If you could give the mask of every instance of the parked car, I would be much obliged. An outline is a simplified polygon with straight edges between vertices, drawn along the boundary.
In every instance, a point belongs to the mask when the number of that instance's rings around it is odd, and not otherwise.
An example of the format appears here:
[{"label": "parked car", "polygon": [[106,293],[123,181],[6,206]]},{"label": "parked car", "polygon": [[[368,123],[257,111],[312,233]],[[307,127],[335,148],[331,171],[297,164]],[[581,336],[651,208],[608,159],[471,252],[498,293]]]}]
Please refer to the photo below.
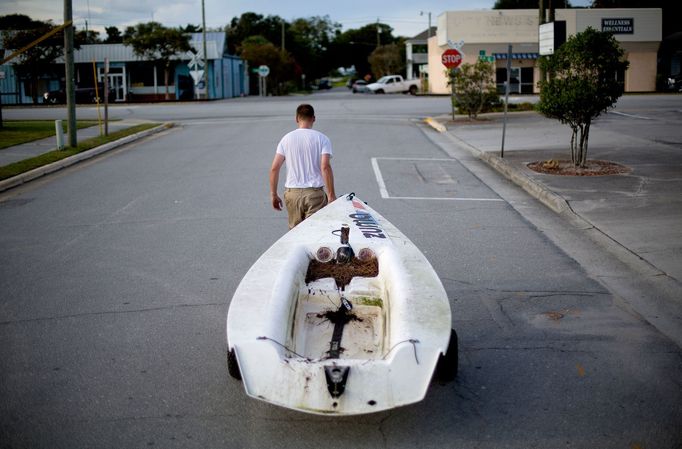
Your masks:
[{"label": "parked car", "polygon": [[352,84],[351,89],[353,93],[361,93],[368,92],[368,88],[367,87],[368,83],[364,80],[360,79],[361,80],[357,80]]},{"label": "parked car", "polygon": [[322,90],[323,89],[330,89],[332,88],[332,84],[330,80],[325,78],[322,79],[321,78],[318,84],[318,89]]},{"label": "parked car", "polygon": [[[99,93],[102,103],[103,101],[102,92],[104,91],[104,87],[102,83],[99,83],[97,92],[94,87],[76,87],[75,92],[75,99],[76,103],[96,103],[98,98],[97,93]],[[43,93],[44,102],[50,104],[62,104],[66,103],[66,94],[65,89],[60,89]],[[115,92],[113,89],[109,89],[109,102],[113,102],[115,99]]]},{"label": "parked car", "polygon": [[387,75],[382,77],[374,83],[368,85],[367,88],[372,92],[377,94],[390,93],[408,93],[415,95],[419,88],[419,80],[405,80],[399,75]]}]

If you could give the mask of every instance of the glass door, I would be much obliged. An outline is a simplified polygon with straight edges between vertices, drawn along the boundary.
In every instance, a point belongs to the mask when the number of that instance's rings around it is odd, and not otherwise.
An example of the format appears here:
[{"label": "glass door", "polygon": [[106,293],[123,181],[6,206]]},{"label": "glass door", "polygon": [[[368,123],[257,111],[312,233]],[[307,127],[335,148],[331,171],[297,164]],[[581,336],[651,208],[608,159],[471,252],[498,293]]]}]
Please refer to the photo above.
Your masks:
[{"label": "glass door", "polygon": [[[109,87],[111,94],[110,101],[123,101],[126,99],[127,89],[125,78],[125,67],[110,67],[108,79]],[[103,84],[104,78],[104,67],[98,67],[98,81]]]}]

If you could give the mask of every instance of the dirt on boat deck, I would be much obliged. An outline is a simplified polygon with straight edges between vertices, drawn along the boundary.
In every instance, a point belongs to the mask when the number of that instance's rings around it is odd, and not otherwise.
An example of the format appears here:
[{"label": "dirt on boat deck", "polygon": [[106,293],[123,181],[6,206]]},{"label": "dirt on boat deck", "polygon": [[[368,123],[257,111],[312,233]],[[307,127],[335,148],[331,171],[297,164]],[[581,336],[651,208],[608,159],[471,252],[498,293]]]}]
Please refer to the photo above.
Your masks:
[{"label": "dirt on boat deck", "polygon": [[354,258],[351,262],[343,264],[337,263],[336,261],[324,262],[320,262],[314,259],[310,261],[307,271],[305,280],[306,284],[319,279],[331,277],[335,279],[338,288],[343,288],[350,283],[353,277],[375,277],[379,274],[378,261],[375,257],[365,261]]}]

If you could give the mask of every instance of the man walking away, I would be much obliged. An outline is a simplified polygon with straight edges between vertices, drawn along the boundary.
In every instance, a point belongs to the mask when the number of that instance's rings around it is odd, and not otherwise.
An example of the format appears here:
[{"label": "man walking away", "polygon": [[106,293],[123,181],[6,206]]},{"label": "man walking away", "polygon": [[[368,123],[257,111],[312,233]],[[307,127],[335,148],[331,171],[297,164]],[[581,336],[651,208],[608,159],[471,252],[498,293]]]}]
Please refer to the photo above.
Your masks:
[{"label": "man walking away", "polygon": [[315,118],[313,106],[307,104],[300,104],[296,111],[296,121],[298,128],[285,135],[278,144],[270,172],[270,180],[271,200],[273,208],[277,210],[282,210],[282,201],[278,194],[278,184],[280,170],[285,161],[287,166],[284,196],[284,201],[288,214],[289,230],[294,227],[306,218],[336,199],[333,173],[330,161],[332,154],[332,145],[328,137],[322,133],[312,129]]}]

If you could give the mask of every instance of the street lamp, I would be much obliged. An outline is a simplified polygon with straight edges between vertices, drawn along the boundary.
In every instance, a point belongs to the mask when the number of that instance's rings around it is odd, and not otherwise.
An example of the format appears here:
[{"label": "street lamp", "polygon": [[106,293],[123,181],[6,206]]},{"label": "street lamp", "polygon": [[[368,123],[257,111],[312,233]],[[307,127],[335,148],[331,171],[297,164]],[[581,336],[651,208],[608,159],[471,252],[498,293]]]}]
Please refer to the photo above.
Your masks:
[{"label": "street lamp", "polygon": [[[431,12],[428,12],[428,27],[427,34],[429,40],[431,37]],[[426,13],[424,11],[420,11],[420,16],[422,16]]]}]

